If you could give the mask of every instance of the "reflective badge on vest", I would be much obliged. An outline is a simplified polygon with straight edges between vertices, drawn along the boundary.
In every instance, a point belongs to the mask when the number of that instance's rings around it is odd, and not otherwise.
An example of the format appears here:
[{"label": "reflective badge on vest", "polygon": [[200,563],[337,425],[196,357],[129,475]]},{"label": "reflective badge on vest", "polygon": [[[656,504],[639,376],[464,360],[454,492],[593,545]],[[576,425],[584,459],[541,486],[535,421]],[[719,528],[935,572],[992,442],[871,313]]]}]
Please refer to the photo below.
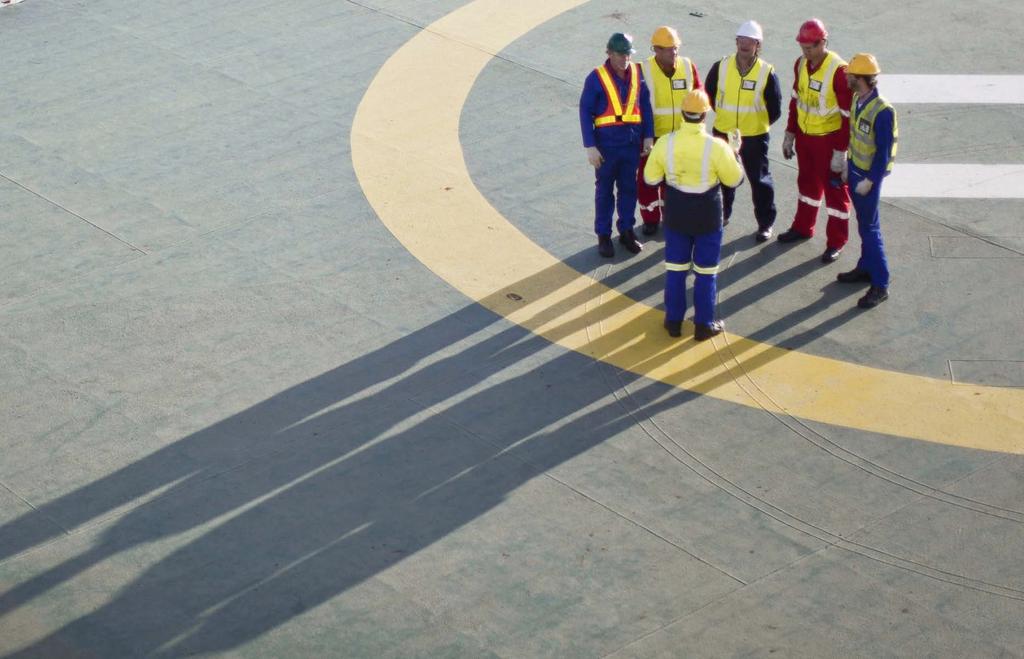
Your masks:
[{"label": "reflective badge on vest", "polygon": [[672,90],[687,90],[687,83],[686,79],[672,79]]},{"label": "reflective badge on vest", "polygon": [[862,118],[858,120],[858,130],[862,133],[866,135],[870,134],[871,130],[871,123],[867,120]]},{"label": "reflective badge on vest", "polygon": [[820,92],[822,88],[822,82],[818,80],[811,79],[809,82],[809,86],[811,90],[816,92]]},{"label": "reflective badge on vest", "polygon": [[744,90],[748,90],[753,91],[756,86],[756,80],[749,80],[743,79],[740,87]]}]

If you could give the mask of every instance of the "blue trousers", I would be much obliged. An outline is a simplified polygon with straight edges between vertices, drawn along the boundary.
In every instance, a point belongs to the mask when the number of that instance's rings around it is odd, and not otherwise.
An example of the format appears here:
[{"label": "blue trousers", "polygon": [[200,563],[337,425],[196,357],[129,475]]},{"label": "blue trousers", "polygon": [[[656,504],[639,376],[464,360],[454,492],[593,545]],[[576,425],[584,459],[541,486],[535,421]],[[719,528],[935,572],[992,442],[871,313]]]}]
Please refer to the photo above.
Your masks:
[{"label": "blue trousers", "polygon": [[869,273],[872,286],[888,288],[890,276],[881,233],[879,210],[881,184],[874,185],[867,195],[860,195],[855,192],[856,185],[865,178],[865,173],[851,164],[849,170],[848,183],[853,204],[856,214],[859,234],[861,239],[861,254],[856,267]]},{"label": "blue trousers", "polygon": [[637,201],[637,186],[636,179],[640,156],[640,145],[629,145],[618,147],[598,147],[605,161],[596,170],[595,195],[595,233],[599,236],[611,236],[613,211],[617,208],[618,214],[617,229],[620,234],[634,227]]},{"label": "blue trousers", "polygon": [[701,325],[710,325],[715,319],[716,286],[723,231],[696,235],[684,234],[666,226],[664,231],[665,241],[666,273],[665,295],[666,321],[683,321],[687,309],[686,290],[687,273],[692,269],[695,273],[694,290],[694,323]]},{"label": "blue trousers", "polygon": [[[740,149],[740,156],[751,191],[754,208],[754,213],[759,229],[773,228],[777,213],[774,201],[774,184],[769,168],[768,150],[769,144],[769,134],[744,137]],[[737,190],[722,185],[724,219],[730,219]],[[716,132],[717,135],[725,136]]]}]

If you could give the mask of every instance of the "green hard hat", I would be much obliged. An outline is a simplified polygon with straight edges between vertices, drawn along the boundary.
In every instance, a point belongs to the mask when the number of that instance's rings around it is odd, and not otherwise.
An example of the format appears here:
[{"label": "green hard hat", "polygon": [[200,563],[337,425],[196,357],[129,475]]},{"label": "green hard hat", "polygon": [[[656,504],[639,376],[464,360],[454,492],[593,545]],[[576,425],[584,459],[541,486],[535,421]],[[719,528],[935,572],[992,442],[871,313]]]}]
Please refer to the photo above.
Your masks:
[{"label": "green hard hat", "polygon": [[633,40],[631,36],[627,34],[618,32],[611,35],[607,44],[607,49],[613,52],[625,54],[633,54],[636,52],[633,48]]}]

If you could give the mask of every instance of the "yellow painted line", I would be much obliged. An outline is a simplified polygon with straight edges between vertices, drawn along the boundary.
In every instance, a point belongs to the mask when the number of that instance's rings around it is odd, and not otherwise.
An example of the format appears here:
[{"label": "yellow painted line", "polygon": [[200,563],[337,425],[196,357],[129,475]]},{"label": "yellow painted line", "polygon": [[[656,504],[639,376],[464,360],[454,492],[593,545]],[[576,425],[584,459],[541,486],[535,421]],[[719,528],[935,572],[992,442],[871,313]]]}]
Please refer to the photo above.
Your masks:
[{"label": "yellow painted line", "polygon": [[947,381],[882,370],[788,350],[729,335],[728,349],[718,351],[712,341],[670,340],[662,328],[662,313],[632,300],[566,266],[530,240],[493,208],[475,187],[464,160],[459,137],[459,115],[478,75],[491,59],[515,39],[561,13],[583,4],[583,0],[477,0],[438,20],[406,43],[381,68],[360,104],[352,128],[352,159],[365,195],[385,225],[412,254],[456,289],[488,308],[554,343],[629,371],[685,389],[731,402],[840,426],[986,450],[1024,453],[1024,390],[951,384]]}]

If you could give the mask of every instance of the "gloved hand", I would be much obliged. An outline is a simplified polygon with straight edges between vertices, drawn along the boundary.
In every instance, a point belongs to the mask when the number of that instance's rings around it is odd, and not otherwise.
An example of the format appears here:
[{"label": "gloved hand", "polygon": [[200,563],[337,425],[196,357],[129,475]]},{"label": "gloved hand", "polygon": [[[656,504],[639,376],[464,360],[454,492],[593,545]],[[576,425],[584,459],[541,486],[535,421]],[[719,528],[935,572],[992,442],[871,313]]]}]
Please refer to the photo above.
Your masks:
[{"label": "gloved hand", "polygon": [[738,128],[731,131],[728,135],[728,142],[730,147],[733,151],[738,153],[741,147],[742,143],[742,139],[741,134]]},{"label": "gloved hand", "polygon": [[845,161],[843,169],[841,173],[841,179],[843,183],[848,183],[849,167],[849,161]]},{"label": "gloved hand", "polygon": [[643,142],[643,146],[641,151],[641,155],[644,156],[648,155],[651,151],[653,147],[654,142],[654,138],[644,138]]},{"label": "gloved hand", "polygon": [[831,171],[837,174],[842,173],[846,160],[846,151],[833,150],[830,165]]},{"label": "gloved hand", "polygon": [[787,131],[784,138],[782,147],[783,155],[786,160],[792,159],[795,154],[795,134]]},{"label": "gloved hand", "polygon": [[856,194],[863,196],[869,194],[873,186],[873,182],[869,179],[865,178],[859,181],[855,187]]},{"label": "gloved hand", "polygon": [[597,147],[587,147],[586,149],[588,161],[595,169],[600,167],[604,160]]}]

